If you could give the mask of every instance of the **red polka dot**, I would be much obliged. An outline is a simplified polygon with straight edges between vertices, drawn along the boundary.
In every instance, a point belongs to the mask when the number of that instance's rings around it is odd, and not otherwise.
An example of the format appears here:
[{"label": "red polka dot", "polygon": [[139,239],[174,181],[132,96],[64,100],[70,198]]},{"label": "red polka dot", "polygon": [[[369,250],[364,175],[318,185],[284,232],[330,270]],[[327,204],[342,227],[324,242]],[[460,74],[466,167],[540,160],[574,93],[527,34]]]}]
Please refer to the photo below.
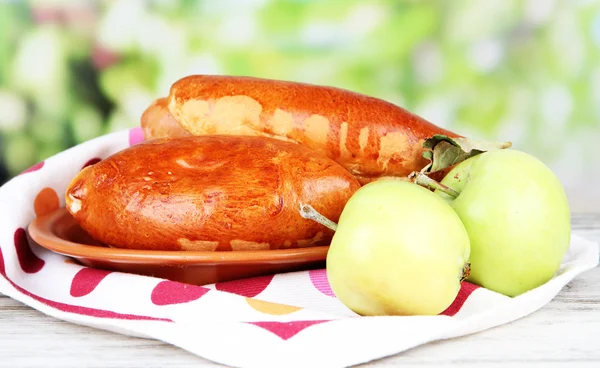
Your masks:
[{"label": "red polka dot", "polygon": [[82,166],[82,170],[83,169],[87,167],[95,164],[101,161],[101,159],[99,158],[93,158],[89,160]]},{"label": "red polka dot", "polygon": [[43,168],[46,162],[42,161],[21,172],[19,175],[21,175],[23,174],[37,171]]},{"label": "red polka dot", "polygon": [[38,258],[32,251],[28,242],[26,232],[23,228],[18,228],[14,234],[14,242],[18,260],[23,271],[27,273],[35,273],[41,270],[45,263],[42,259]]},{"label": "red polka dot", "polygon": [[268,275],[264,276],[237,280],[219,283],[215,284],[215,288],[220,291],[232,293],[251,298],[256,296],[266,289],[271,282],[275,275]]},{"label": "red polka dot", "polygon": [[474,291],[480,287],[476,285],[468,282],[462,282],[461,287],[457,296],[451,305],[444,311],[439,314],[449,316],[453,316],[458,313],[468,298],[472,293]]},{"label": "red polka dot", "polygon": [[81,297],[87,295],[93,291],[99,284],[102,280],[112,272],[108,271],[91,268],[83,268],[75,275],[72,281],[70,291],[70,295],[74,297]]},{"label": "red polka dot", "polygon": [[207,293],[210,289],[204,287],[186,284],[170,281],[161,281],[153,290],[151,296],[152,303],[156,305],[166,305],[186,303],[196,300],[200,298]]},{"label": "red polka dot", "polygon": [[305,329],[311,326],[326,322],[329,320],[308,320],[306,321],[278,322],[274,322],[270,321],[266,322],[249,322],[249,324],[255,325],[264,329],[276,335],[284,340],[287,340],[294,336]]},{"label": "red polka dot", "polygon": [[8,278],[5,271],[3,255],[0,247],[0,272],[15,289],[21,293],[35,299],[35,300],[48,306],[64,312],[82,315],[91,316],[98,318],[104,318],[130,320],[149,320],[156,321],[173,322],[171,319],[151,316],[138,315],[118,313],[113,311],[91,308],[62,303],[43,298],[24,289]]},{"label": "red polka dot", "polygon": [[309,270],[309,276],[314,287],[322,293],[326,295],[331,297],[335,297],[335,295],[331,288],[327,278],[327,274],[325,269],[320,269],[316,270]]},{"label": "red polka dot", "polygon": [[6,278],[5,266],[2,251],[0,247],[0,274]]},{"label": "red polka dot", "polygon": [[143,131],[141,127],[137,127],[129,130],[129,145],[132,146],[139,143],[144,141],[144,136]]}]

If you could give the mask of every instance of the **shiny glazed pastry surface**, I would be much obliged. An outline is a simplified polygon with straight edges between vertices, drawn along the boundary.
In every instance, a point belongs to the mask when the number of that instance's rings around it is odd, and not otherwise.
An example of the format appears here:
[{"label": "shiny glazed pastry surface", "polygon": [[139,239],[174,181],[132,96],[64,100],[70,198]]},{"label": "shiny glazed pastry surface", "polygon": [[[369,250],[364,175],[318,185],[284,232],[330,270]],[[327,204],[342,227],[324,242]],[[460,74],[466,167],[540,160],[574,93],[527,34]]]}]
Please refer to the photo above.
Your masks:
[{"label": "shiny glazed pastry surface", "polygon": [[[380,99],[337,88],[284,81],[247,77],[210,75],[191,75],[178,80],[172,85],[168,99],[168,113],[187,131],[195,135],[223,134],[265,136],[301,144],[325,154],[346,168],[363,184],[383,176],[406,176],[425,167],[429,163],[423,156],[423,141],[437,134],[458,137],[455,133],[445,130],[398,106]],[[164,135],[146,135],[150,139],[169,136],[168,132]],[[160,124],[160,120],[156,119],[149,124]]]},{"label": "shiny glazed pastry surface", "polygon": [[191,136],[192,134],[185,130],[173,117],[169,112],[167,106],[168,102],[167,98],[159,98],[152,103],[142,114],[140,120],[140,125],[145,137],[176,138],[180,137]]},{"label": "shiny glazed pastry surface", "polygon": [[315,222],[302,218],[299,213],[299,203],[309,204],[331,220],[337,221],[346,202],[360,186],[359,182],[344,168],[332,160],[302,145],[275,139],[254,136],[213,135],[183,137],[175,139],[157,139],[132,146],[82,170],[73,180],[65,192],[67,208],[84,230],[96,239],[108,245],[121,248],[156,250],[251,250],[328,245],[334,232]]}]

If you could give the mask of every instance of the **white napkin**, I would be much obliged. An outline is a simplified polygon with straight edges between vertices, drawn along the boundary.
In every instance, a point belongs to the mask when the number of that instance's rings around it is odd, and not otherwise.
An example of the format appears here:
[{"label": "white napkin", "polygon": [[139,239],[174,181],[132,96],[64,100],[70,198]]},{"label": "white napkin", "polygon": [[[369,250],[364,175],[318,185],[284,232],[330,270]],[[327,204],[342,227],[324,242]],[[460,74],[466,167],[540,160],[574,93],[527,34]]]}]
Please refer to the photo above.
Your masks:
[{"label": "white napkin", "polygon": [[574,235],[568,252],[556,277],[544,285],[516,298],[510,298],[465,282],[457,299],[445,312],[437,316],[389,317],[358,317],[335,298],[328,285],[325,270],[317,270],[273,275],[203,286],[194,286],[145,276],[97,270],[66,261],[66,257],[56,254],[28,241],[25,229],[38,212],[53,206],[64,206],[64,191],[69,182],[84,165],[94,159],[100,159],[142,140],[140,128],[105,135],[72,148],[48,159],[13,179],[0,188],[0,292],[48,315],[66,321],[123,334],[160,340],[221,364],[238,367],[346,367],[389,356],[428,342],[470,334],[513,321],[540,309],[577,275],[596,266],[599,260],[599,245]]}]

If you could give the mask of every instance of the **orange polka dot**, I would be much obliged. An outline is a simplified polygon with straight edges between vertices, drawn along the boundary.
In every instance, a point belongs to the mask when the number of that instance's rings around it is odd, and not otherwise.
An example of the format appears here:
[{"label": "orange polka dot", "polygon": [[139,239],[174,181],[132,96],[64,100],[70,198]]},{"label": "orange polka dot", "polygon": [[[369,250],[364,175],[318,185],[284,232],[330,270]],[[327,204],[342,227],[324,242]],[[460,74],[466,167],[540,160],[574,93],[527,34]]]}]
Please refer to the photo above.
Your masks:
[{"label": "orange polka dot", "polygon": [[249,298],[245,298],[247,303],[254,309],[262,313],[274,315],[281,315],[290,314],[297,311],[303,308],[283,304],[273,303],[255,299]]},{"label": "orange polka dot", "polygon": [[36,197],[34,201],[34,211],[38,217],[46,214],[59,208],[59,199],[57,193],[51,188],[48,187],[41,190]]}]

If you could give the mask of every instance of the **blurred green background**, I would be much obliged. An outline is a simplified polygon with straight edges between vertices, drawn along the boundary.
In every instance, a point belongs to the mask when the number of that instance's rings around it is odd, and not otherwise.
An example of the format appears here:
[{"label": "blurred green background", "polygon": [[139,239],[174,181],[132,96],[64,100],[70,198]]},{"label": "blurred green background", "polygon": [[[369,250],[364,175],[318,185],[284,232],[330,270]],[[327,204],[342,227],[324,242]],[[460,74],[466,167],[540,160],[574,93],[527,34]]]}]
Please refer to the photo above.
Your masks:
[{"label": "blurred green background", "polygon": [[0,184],[33,164],[71,146],[106,133],[139,125],[140,114],[155,98],[166,95],[172,82],[191,73],[247,75],[330,85],[349,89],[392,101],[440,125],[475,139],[511,140],[516,148],[532,153],[548,164],[560,177],[568,193],[574,211],[597,211],[600,204],[600,75],[600,1],[565,0],[447,1],[340,0],[328,1],[291,0],[151,1],[0,1]]}]

